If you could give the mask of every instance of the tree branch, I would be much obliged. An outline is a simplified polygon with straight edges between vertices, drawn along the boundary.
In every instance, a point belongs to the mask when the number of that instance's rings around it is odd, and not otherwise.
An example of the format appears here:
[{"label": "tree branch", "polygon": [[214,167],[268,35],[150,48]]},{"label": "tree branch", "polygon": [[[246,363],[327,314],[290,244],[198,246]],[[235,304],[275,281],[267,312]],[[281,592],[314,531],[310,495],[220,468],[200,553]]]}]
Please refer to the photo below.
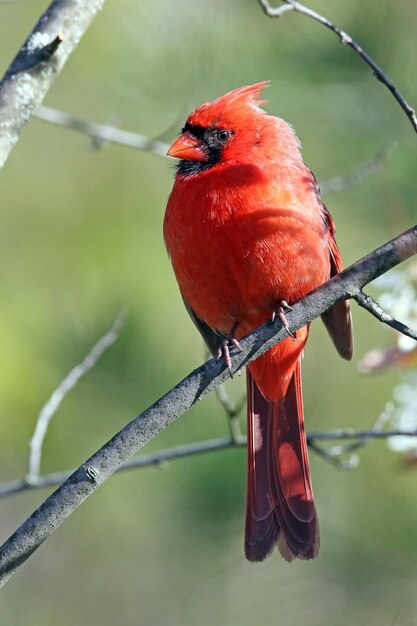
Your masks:
[{"label": "tree branch", "polygon": [[152,139],[143,135],[120,129],[113,126],[91,122],[72,116],[68,113],[44,106],[39,106],[34,115],[37,119],[75,131],[86,135],[97,141],[115,143],[139,150],[151,152],[163,157],[167,157],[168,145],[161,141]]},{"label": "tree branch", "polygon": [[[163,467],[169,461],[199,454],[217,451],[233,447],[241,447],[246,446],[246,436],[242,435],[238,442],[231,437],[226,437],[187,444],[164,449],[157,452],[144,455],[130,460],[122,464],[116,471],[118,472],[127,470],[153,466],[158,466]],[[8,496],[17,493],[35,489],[40,489],[49,487],[59,485],[69,478],[76,470],[74,469],[65,471],[46,474],[29,483],[25,480],[16,480],[0,485],[0,498]]]},{"label": "tree branch", "polygon": [[[156,138],[151,138],[141,134],[121,129],[108,124],[100,124],[75,117],[66,112],[42,105],[35,110],[34,117],[42,121],[78,132],[91,138],[96,146],[100,147],[107,142],[121,145],[138,150],[150,152],[159,156],[167,158],[167,153],[169,145]],[[319,183],[321,195],[325,195],[332,192],[338,192],[356,185],[383,165],[393,151],[392,145],[377,151],[372,158],[359,165],[357,169],[345,176],[334,177]]]},{"label": "tree branch", "polygon": [[22,129],[45,96],[55,77],[61,70],[70,54],[76,47],[91,22],[103,5],[105,0],[92,0],[88,3],[83,0],[54,0],[38,22],[6,72],[0,83],[0,169],[4,165],[12,148],[18,140]]},{"label": "tree branch", "polygon": [[[371,430],[339,429],[320,432],[307,433],[307,443],[313,451],[334,464],[335,459],[341,455],[346,454],[366,445],[372,440],[383,440],[393,437],[417,437],[417,429],[405,430],[376,431],[374,426]],[[233,448],[245,447],[247,442],[246,435],[240,435],[238,439],[232,436],[195,442],[164,449],[153,453],[142,455],[125,462],[117,469],[116,473],[123,471],[154,466],[164,467],[167,462],[191,456]],[[0,485],[0,498],[7,497],[14,494],[59,485],[69,478],[76,470],[75,469],[46,474],[29,483],[24,480],[16,480]],[[320,441],[337,441],[339,440],[348,440],[354,442],[343,446],[334,446],[328,449],[323,448],[316,443]],[[352,469],[352,464],[348,467],[344,464],[336,463],[337,469]]]},{"label": "tree branch", "polygon": [[[222,360],[212,359],[195,370],[149,408],[135,418],[75,471],[16,531],[0,548],[0,585],[5,584],[15,571],[81,504],[88,497],[128,459],[166,427],[229,377],[228,369]],[[404,260],[417,253],[417,225],[366,256],[293,305],[292,311],[287,314],[287,322],[294,332],[338,302],[356,296],[365,285]],[[235,372],[288,336],[286,331],[277,320],[276,323],[266,323],[240,341],[242,352],[232,355],[232,367]]]},{"label": "tree branch", "polygon": [[246,444],[246,437],[242,434],[240,426],[239,415],[246,403],[246,395],[236,404],[230,399],[224,385],[219,385],[215,391],[216,395],[220,403],[223,407],[229,420],[230,434],[233,442],[240,445],[241,443]]},{"label": "tree branch", "polygon": [[364,308],[380,321],[389,326],[398,332],[403,334],[417,341],[417,332],[401,322],[395,319],[385,311],[382,308],[372,297],[360,291],[355,297],[356,302],[362,307]]},{"label": "tree branch", "polygon": [[284,5],[276,8],[270,6],[269,0],[257,0],[264,12],[268,17],[277,18],[290,11],[294,11],[307,16],[318,22],[330,30],[338,36],[341,43],[348,46],[355,51],[358,56],[371,68],[374,75],[380,82],[386,86],[398,103],[408,118],[415,131],[417,132],[417,118],[414,109],[409,105],[396,86],[372,58],[351,36],[331,22],[330,20],[302,4],[294,0],[283,0]]},{"label": "tree branch", "polygon": [[75,366],[61,382],[41,409],[37,419],[33,435],[29,443],[28,465],[24,483],[29,485],[37,483],[39,479],[43,444],[50,422],[66,395],[76,386],[78,382],[97,362],[106,350],[113,345],[118,338],[124,319],[124,314],[120,313],[116,318],[110,330],[97,341],[81,363]]},{"label": "tree branch", "polygon": [[10,67],[6,70],[5,78],[10,78],[22,72],[28,71],[42,63],[48,62],[64,39],[64,35],[60,33],[51,41],[49,41],[49,35],[38,32],[33,32],[30,38],[26,41],[19,54],[15,59]]},{"label": "tree branch", "polygon": [[[355,469],[358,465],[360,460],[358,455],[352,453],[365,446],[374,438],[385,439],[390,437],[390,433],[382,431],[386,423],[392,416],[394,405],[391,403],[387,403],[383,410],[377,418],[369,431],[342,430],[317,433],[312,433],[307,436],[307,440],[310,447],[318,454],[341,470],[348,470]],[[316,442],[330,437],[333,440],[342,440],[346,438],[354,440],[342,445],[334,445],[329,448],[324,448]],[[401,436],[405,436],[414,437],[415,429],[407,431],[403,431]],[[348,459],[342,459],[346,454],[350,455]]]}]

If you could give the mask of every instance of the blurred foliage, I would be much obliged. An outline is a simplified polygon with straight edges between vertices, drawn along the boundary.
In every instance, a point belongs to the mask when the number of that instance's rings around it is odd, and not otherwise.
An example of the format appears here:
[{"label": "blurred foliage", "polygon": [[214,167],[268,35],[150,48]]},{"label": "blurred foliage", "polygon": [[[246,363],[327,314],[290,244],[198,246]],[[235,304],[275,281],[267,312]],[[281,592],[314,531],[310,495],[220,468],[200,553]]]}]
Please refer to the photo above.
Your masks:
[{"label": "blurred foliage", "polygon": [[[163,471],[153,468],[115,476],[43,546],[1,592],[1,626],[94,624],[235,626],[281,624],[292,626],[409,625],[417,622],[417,473],[400,471],[397,457],[379,442],[364,449],[358,470],[342,474],[313,456],[312,469],[322,534],[321,554],[315,562],[287,564],[276,554],[261,566],[250,566],[243,558],[245,453],[237,450],[178,461]],[[76,466],[129,420],[201,362],[205,350],[183,308],[160,233],[164,208],[173,178],[173,164],[158,157],[111,145],[97,153],[88,138],[32,120],[1,173],[0,306],[0,421],[2,482],[24,472],[26,447],[38,410],[54,388],[110,323],[118,310],[126,307],[129,317],[121,338],[63,404],[48,433],[44,458],[44,471]],[[325,198],[338,227],[338,241],[347,264],[416,222],[416,141],[411,126],[387,90],[373,78],[368,68],[331,33],[301,15],[290,14],[277,21],[265,18],[255,0],[120,0],[107,3],[50,91],[45,103],[101,123],[118,115],[122,127],[154,136],[181,122],[191,108],[240,85],[271,78],[268,110],[291,121],[303,142],[305,158],[320,180],[350,172],[393,140],[398,146],[388,162],[359,186]],[[369,428],[399,377],[395,370],[376,378],[359,377],[354,366],[338,359],[319,322],[314,324],[304,362],[307,427],[315,430],[347,426]],[[312,0],[310,4],[355,37],[388,73],[411,103],[416,103],[417,6],[414,0],[378,0],[337,2]],[[228,426],[214,396],[208,398],[150,444],[148,450],[223,434]],[[22,0],[0,5],[0,68],[3,72],[48,2]],[[1,536],[5,539],[46,495],[41,491],[0,501]],[[374,319],[354,306],[357,358],[389,336]],[[229,384],[232,395],[242,394],[242,380]]]}]

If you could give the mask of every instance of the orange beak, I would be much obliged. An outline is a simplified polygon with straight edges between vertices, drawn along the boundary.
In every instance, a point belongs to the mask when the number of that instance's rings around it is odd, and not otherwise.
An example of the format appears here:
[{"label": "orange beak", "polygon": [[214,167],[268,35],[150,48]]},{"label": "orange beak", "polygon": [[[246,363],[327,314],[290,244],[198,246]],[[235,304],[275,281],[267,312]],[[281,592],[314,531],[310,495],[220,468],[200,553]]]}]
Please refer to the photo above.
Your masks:
[{"label": "orange beak", "polygon": [[193,161],[207,161],[207,156],[206,151],[203,144],[200,139],[193,137],[189,132],[185,132],[174,142],[167,152],[168,156]]}]

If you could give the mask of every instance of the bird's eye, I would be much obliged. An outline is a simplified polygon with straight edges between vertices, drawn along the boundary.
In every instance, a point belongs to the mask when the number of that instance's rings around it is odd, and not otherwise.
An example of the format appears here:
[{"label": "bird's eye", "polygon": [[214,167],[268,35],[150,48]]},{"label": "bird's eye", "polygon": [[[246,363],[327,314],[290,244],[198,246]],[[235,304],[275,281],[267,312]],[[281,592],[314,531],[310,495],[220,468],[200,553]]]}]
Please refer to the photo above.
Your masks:
[{"label": "bird's eye", "polygon": [[231,136],[231,132],[227,130],[217,130],[214,135],[216,140],[220,143],[224,144],[225,143],[229,140]]}]

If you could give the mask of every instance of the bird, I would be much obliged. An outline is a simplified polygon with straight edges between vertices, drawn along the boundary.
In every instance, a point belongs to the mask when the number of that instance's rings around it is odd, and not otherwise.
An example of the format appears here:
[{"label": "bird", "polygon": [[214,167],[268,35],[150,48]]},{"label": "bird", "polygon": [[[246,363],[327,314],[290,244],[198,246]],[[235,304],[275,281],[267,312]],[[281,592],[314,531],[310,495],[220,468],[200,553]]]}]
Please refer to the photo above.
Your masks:
[{"label": "bird", "polygon": [[[247,368],[247,477],[244,551],[249,562],[262,562],[277,546],[285,561],[316,558],[319,550],[319,528],[309,469],[301,383],[301,359],[309,331],[309,324],[292,334],[285,316],[292,304],[343,269],[340,253],[336,243],[334,222],[321,200],[317,181],[303,160],[299,141],[291,125],[282,119],[267,113],[263,107],[268,101],[260,98],[270,80],[235,89],[214,100],[203,103],[190,114],[179,136],[169,148],[168,155],[178,160],[174,184],[167,203],[163,227],[165,243],[185,306],[212,353],[230,362],[230,350],[239,349],[239,339],[267,321],[278,317],[289,333],[285,339],[249,364]],[[350,361],[354,349],[350,305],[344,300],[323,314],[322,319],[341,357]]]}]

